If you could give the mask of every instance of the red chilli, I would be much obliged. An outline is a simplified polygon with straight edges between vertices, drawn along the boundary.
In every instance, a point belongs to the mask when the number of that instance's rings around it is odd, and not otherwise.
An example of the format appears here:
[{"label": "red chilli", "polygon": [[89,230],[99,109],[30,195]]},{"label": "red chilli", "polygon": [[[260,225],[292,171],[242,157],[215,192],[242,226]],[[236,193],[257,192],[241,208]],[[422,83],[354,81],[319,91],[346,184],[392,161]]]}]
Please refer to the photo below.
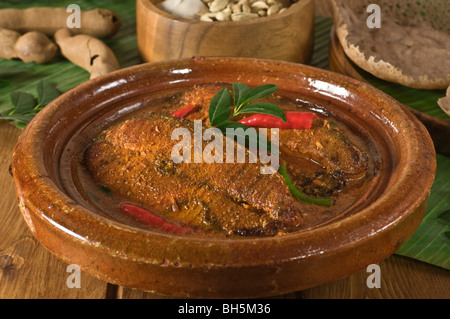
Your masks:
[{"label": "red chilli", "polygon": [[186,107],[173,113],[172,112],[172,116],[176,117],[183,118],[188,115],[197,108],[196,107],[195,105],[190,105]]},{"label": "red chilli", "polygon": [[280,118],[270,115],[266,114],[256,114],[247,118],[241,119],[239,122],[250,127],[278,128],[281,129],[310,129],[312,125],[312,121],[319,117],[315,114],[310,112],[286,111],[285,113],[287,121],[283,122]]},{"label": "red chilli", "polygon": [[169,222],[163,218],[148,210],[132,204],[121,203],[120,206],[121,211],[127,215],[137,220],[143,224],[149,226],[168,232],[178,234],[185,234],[190,231],[188,228],[180,226],[174,224]]}]

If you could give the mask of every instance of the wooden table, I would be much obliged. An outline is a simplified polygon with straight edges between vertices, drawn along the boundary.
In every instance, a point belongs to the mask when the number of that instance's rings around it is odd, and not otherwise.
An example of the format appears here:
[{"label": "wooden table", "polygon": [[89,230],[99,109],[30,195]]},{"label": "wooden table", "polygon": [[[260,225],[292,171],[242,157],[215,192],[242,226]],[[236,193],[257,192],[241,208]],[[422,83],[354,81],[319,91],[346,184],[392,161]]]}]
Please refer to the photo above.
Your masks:
[{"label": "wooden table", "polygon": [[[9,171],[13,150],[21,131],[4,121],[0,121],[0,299],[151,299],[159,299],[164,297],[133,289],[113,285],[102,281],[83,273],[80,276],[80,288],[75,287],[70,288],[67,282],[73,272],[67,270],[68,265],[58,259],[47,251],[32,235],[20,214],[17,204],[13,180]],[[363,298],[376,299],[418,299],[450,299],[450,271],[396,254],[379,263],[381,284],[380,288],[368,288],[367,279],[372,274],[365,271],[340,280],[302,291],[282,296],[276,296],[276,298],[296,299],[359,299]],[[326,1],[318,0],[318,11],[324,14],[329,13]]]},{"label": "wooden table", "polygon": [[[104,298],[162,298],[153,294],[112,285],[82,273],[81,277],[80,288],[69,288],[66,282],[71,273],[67,271],[67,265],[48,252],[32,235],[28,229],[18,209],[13,180],[9,172],[13,150],[21,131],[4,121],[0,121],[0,266],[0,299],[45,298],[87,298],[91,299]],[[303,291],[287,295],[279,298],[389,298],[450,298],[450,271],[405,257],[393,255],[380,263],[381,288],[368,288],[366,282],[371,273],[362,272],[341,280]]]},{"label": "wooden table", "polygon": [[[18,209],[15,193],[13,180],[9,171],[13,150],[21,131],[4,121],[0,121],[0,273],[0,299],[49,298],[162,298],[153,294],[112,285],[82,273],[81,277],[80,288],[69,288],[66,282],[72,272],[67,272],[68,265],[56,258],[37,242],[28,229]],[[424,298],[450,298],[450,271],[401,256],[393,255],[380,263],[381,288],[368,288],[366,281],[371,273],[363,272],[338,281],[284,296],[279,298]]]}]

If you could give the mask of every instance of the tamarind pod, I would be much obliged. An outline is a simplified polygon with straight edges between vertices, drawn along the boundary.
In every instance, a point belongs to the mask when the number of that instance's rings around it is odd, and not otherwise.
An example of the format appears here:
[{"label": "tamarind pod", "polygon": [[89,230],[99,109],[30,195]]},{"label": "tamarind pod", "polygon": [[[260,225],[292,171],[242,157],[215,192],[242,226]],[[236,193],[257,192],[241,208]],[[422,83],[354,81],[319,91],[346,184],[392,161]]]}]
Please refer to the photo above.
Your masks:
[{"label": "tamarind pod", "polygon": [[51,60],[56,54],[58,50],[57,45],[48,38],[44,33],[36,31],[31,31],[22,35],[17,41],[14,46],[17,57],[26,63],[30,62],[34,62],[38,64],[42,64],[47,62]]},{"label": "tamarind pod", "polygon": [[62,54],[65,57],[70,61],[88,71],[91,79],[96,77],[116,70],[120,68],[120,66],[112,50],[102,41],[92,36],[81,34],[73,35],[69,29],[61,29],[55,33],[54,38],[59,47]]},{"label": "tamarind pod", "polygon": [[28,32],[22,35],[18,32],[13,30],[5,29],[0,29],[0,58],[10,59],[20,59],[25,62],[34,62],[40,64],[48,62],[56,55],[58,48],[56,44],[49,39],[46,35],[41,32],[34,31]]},{"label": "tamarind pod", "polygon": [[[32,7],[34,8],[20,9],[11,8],[5,9],[0,9],[0,28],[11,29],[23,33],[31,31],[39,31],[44,33],[49,36],[53,35],[57,30],[68,27],[67,20],[70,19],[72,13],[65,8],[61,7]],[[85,34],[100,38],[105,38],[114,36],[120,28],[121,24],[119,16],[113,11],[106,9],[97,8],[92,10],[80,10],[80,28],[70,28],[74,34]]]},{"label": "tamarind pod", "polygon": [[21,35],[20,33],[13,30],[6,29],[0,28],[0,58],[8,59],[12,59],[17,58],[17,57],[14,46],[18,39],[19,39]]}]

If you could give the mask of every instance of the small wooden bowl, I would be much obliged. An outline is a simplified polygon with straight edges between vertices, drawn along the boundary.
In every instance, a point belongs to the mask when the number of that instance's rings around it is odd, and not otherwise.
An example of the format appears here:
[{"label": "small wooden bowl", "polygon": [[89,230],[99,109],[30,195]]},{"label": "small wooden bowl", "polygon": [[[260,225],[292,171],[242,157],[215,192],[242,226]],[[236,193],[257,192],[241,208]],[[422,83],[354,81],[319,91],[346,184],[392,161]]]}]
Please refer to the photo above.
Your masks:
[{"label": "small wooden bowl", "polygon": [[205,56],[219,56],[263,58],[302,63],[309,63],[312,54],[314,33],[314,0],[300,0],[282,13],[246,21],[208,22],[178,18],[161,10],[156,5],[162,0],[137,0],[136,6],[137,39],[140,55],[145,62],[152,62],[182,58],[189,58],[196,55]]},{"label": "small wooden bowl", "polygon": [[[196,58],[167,62],[147,63],[116,71],[86,82],[62,95],[44,108],[24,130],[15,149],[12,167],[21,212],[32,234],[51,252],[68,263],[79,265],[83,271],[111,283],[178,297],[219,298],[246,298],[286,294],[335,280],[366,269],[369,264],[377,263],[395,252],[415,232],[423,217],[437,166],[432,140],[423,125],[405,108],[395,100],[366,83],[335,73],[296,63],[246,58]],[[280,88],[280,93],[316,103],[368,138],[377,160],[378,172],[366,196],[350,209],[342,212],[335,218],[302,230],[281,236],[261,238],[233,238],[174,235],[139,228],[108,215],[97,201],[93,203],[80,181],[80,172],[75,168],[81,164],[84,150],[103,129],[154,105],[154,99],[173,90],[183,90],[202,83],[243,81],[251,86],[272,83]]]}]

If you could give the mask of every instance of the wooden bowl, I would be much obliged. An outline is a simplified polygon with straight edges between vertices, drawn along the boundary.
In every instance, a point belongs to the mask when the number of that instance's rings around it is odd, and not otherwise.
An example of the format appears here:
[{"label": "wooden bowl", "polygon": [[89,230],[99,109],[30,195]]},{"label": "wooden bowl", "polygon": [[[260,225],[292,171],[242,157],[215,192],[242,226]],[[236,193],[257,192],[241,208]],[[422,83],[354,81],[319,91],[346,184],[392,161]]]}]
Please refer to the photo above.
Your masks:
[{"label": "wooden bowl", "polygon": [[[112,283],[178,297],[236,298],[281,295],[329,282],[366,269],[369,264],[377,263],[395,252],[414,232],[422,220],[436,168],[435,154],[432,142],[424,126],[398,102],[369,85],[339,74],[299,64],[269,60],[242,58],[202,58],[198,58],[144,64],[120,70],[86,82],[59,97],[43,109],[24,130],[14,152],[12,171],[16,185],[20,210],[32,234],[51,252],[66,262],[79,265],[84,272]],[[281,236],[262,238],[208,238],[197,236],[174,235],[141,229],[113,218],[91,203],[84,192],[77,169],[83,151],[100,131],[113,124],[152,106],[160,93],[215,81],[230,82],[241,81],[253,86],[269,83],[278,84],[280,93],[315,102],[325,114],[333,114],[369,140],[376,155],[379,171],[366,198],[354,209],[343,212],[337,217],[314,226]]]},{"label": "wooden bowl", "polygon": [[312,54],[314,33],[314,0],[301,0],[283,12],[275,15],[246,21],[208,22],[178,18],[161,10],[155,5],[162,0],[137,0],[136,7],[137,39],[140,55],[145,62],[152,62],[182,58],[190,58],[197,55],[206,56],[250,57],[282,60],[301,63],[309,63]]}]

